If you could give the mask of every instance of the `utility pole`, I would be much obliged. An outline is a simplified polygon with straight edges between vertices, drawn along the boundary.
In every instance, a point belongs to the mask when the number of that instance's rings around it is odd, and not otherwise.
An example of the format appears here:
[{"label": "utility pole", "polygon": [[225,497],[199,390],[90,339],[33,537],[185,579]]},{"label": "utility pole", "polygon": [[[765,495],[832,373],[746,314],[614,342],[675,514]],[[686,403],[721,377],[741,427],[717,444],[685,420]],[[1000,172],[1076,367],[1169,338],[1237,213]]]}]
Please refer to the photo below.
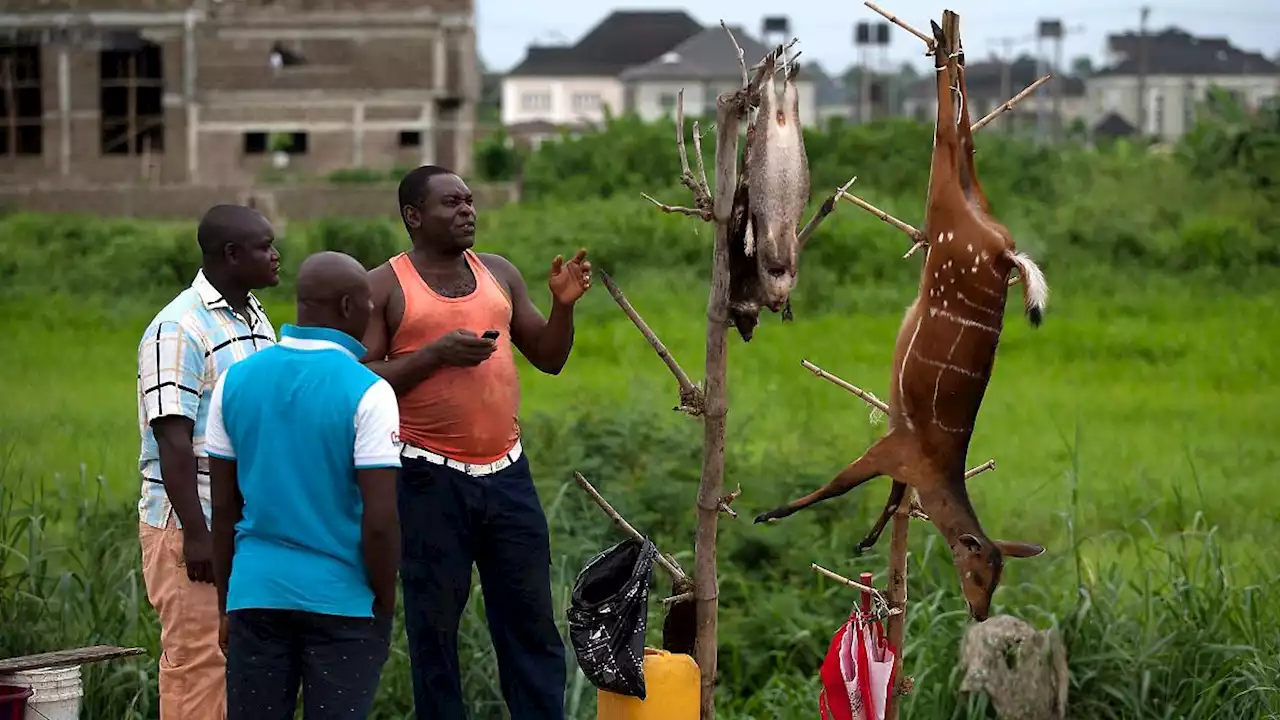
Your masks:
[{"label": "utility pole", "polygon": [[871,78],[868,60],[869,52],[868,47],[871,43],[871,23],[866,21],[858,21],[854,29],[854,43],[858,52],[859,82],[858,117],[859,123],[867,123],[870,119],[870,92]]},{"label": "utility pole", "polygon": [[1138,132],[1140,136],[1146,133],[1147,95],[1146,91],[1148,68],[1147,23],[1151,7],[1143,5],[1140,12],[1138,87]]},{"label": "utility pole", "polygon": [[[992,43],[999,45],[1002,49],[1000,55],[1001,71],[1001,82],[1000,97],[1007,98],[1013,97],[1011,72],[1013,60],[1013,49],[1015,45],[1033,39],[1032,36],[1017,37],[1008,36],[989,39]],[[1011,134],[1014,111],[1007,111],[1002,113],[998,121],[1004,134]]]}]

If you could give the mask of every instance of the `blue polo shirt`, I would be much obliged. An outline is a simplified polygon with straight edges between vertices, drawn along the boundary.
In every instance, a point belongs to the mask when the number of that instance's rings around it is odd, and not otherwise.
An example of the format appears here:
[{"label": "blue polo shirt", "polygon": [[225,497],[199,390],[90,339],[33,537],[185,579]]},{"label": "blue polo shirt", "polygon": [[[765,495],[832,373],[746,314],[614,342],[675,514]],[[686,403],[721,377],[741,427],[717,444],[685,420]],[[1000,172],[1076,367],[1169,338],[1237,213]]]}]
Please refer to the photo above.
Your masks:
[{"label": "blue polo shirt", "polygon": [[205,441],[209,456],[237,461],[237,483],[244,502],[242,518],[235,527],[235,545],[226,609],[288,609],[343,616],[371,617],[373,599],[361,548],[363,506],[355,474],[359,468],[399,468],[398,407],[391,385],[358,362],[366,351],[357,340],[335,329],[283,325],[280,342],[232,366],[219,379],[212,394]]}]

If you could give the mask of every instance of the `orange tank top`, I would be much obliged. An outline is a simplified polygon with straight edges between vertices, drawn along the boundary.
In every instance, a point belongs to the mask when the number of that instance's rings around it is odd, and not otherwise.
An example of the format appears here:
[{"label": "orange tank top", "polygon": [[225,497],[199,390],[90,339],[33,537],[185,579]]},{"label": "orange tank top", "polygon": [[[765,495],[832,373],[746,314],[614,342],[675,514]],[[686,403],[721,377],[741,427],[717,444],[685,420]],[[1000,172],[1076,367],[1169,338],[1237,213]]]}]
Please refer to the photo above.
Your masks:
[{"label": "orange tank top", "polygon": [[475,278],[476,289],[466,296],[451,298],[439,295],[423,280],[407,253],[398,254],[390,261],[404,295],[404,316],[389,343],[389,359],[414,352],[456,329],[467,329],[478,335],[492,328],[500,331],[496,350],[489,358],[475,367],[446,367],[440,369],[399,398],[401,440],[461,462],[483,464],[501,459],[521,437],[518,419],[520,388],[510,337],[512,305],[506,291],[474,252],[466,249],[464,256]]}]

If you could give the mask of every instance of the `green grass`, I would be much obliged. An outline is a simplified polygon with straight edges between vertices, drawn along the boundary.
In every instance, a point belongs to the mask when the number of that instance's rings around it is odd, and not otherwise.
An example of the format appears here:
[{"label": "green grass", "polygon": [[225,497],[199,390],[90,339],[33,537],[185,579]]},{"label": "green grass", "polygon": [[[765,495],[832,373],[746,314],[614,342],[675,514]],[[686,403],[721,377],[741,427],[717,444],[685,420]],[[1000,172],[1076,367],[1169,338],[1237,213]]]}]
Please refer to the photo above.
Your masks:
[{"label": "green grass", "polygon": [[[1044,326],[1033,330],[1012,304],[970,455],[971,466],[995,457],[998,468],[969,482],[984,527],[995,537],[1043,543],[1049,552],[1038,559],[1009,562],[995,607],[1043,626],[1062,626],[1070,644],[1073,717],[1219,717],[1224,708],[1280,714],[1277,567],[1273,553],[1279,515],[1271,498],[1280,445],[1279,290],[1105,274],[1087,282],[1065,270],[1050,277],[1053,294]],[[812,309],[799,297],[795,322],[783,326],[769,315],[750,345],[730,337],[729,485],[741,482],[740,519],[722,525],[722,705],[729,717],[814,717],[817,665],[853,597],[807,573],[809,561],[848,573],[869,569],[883,579],[887,541],[867,558],[852,561],[849,551],[884,501],[889,481],[880,480],[773,526],[752,526],[750,517],[822,484],[883,432],[861,401],[799,367],[802,358],[886,398],[892,342],[915,287],[874,285],[821,289],[850,311]],[[0,372],[7,392],[0,417],[4,485],[22,506],[6,508],[0,539],[8,544],[9,588],[48,581],[29,603],[75,607],[99,602],[119,609],[102,622],[63,622],[61,642],[112,633],[155,645],[153,618],[139,589],[132,509],[138,488],[134,348],[157,303],[95,302],[52,296],[0,302]],[[529,452],[552,524],[560,615],[574,576],[588,557],[620,539],[570,483],[569,471],[580,467],[629,519],[690,567],[699,438],[696,422],[669,412],[677,397],[667,371],[602,289],[596,289],[580,305],[575,353],[560,377],[546,377],[521,364]],[[956,697],[956,641],[966,625],[956,577],[936,530],[917,523],[912,542],[908,669],[917,679],[908,717],[987,717],[983,701]],[[702,374],[704,286],[643,276],[624,280],[624,291],[692,376]],[[495,717],[497,693],[476,590],[464,627],[468,694],[481,717]],[[378,717],[406,717],[409,700],[402,640],[384,675]],[[94,699],[117,715],[131,701],[141,717],[152,716],[147,663],[123,663],[136,695]],[[574,717],[593,717],[594,691],[579,675],[570,677]],[[277,328],[294,314],[286,297],[272,296],[267,308]],[[65,574],[70,557],[108,586],[96,588]],[[5,629],[0,642],[29,645],[43,641]],[[41,551],[55,556],[46,568],[33,560]],[[103,477],[101,501],[91,478]],[[79,490],[82,463],[91,476]],[[655,573],[657,595],[668,580]]]},{"label": "green grass", "polygon": [[[1265,542],[1277,518],[1273,508],[1253,500],[1265,494],[1280,456],[1280,385],[1279,328],[1260,319],[1280,317],[1280,292],[1243,296],[1221,289],[1158,283],[1148,288],[1114,288],[1105,295],[1056,287],[1045,325],[1033,330],[1012,306],[971,452],[972,465],[994,456],[999,469],[971,483],[976,502],[993,533],[1042,539],[1068,501],[1064,478],[1075,425],[1080,427],[1084,531],[1113,531],[1144,511],[1160,531],[1175,531],[1184,512],[1170,501],[1179,495],[1216,522],[1230,521],[1234,542]],[[111,491],[123,497],[136,492],[137,433],[134,348],[154,308],[129,302],[103,308],[55,297],[4,305],[0,359],[9,393],[0,420],[0,434],[8,445],[10,477],[39,478],[75,474],[81,462],[106,476]],[[897,291],[900,301],[877,313],[805,315],[785,326],[770,318],[750,346],[734,338],[730,349],[731,441],[738,456],[777,463],[776,482],[746,489],[742,506],[769,506],[807,485],[800,476],[828,476],[859,454],[884,427],[870,425],[864,403],[803,370],[802,357],[884,398],[893,342],[911,288]],[[595,291],[582,304],[574,354],[560,377],[546,377],[521,362],[525,415],[567,412],[585,405],[666,409],[675,402],[672,379],[605,292]],[[642,285],[632,301],[696,379],[703,361],[702,292],[660,295]],[[274,297],[268,308],[276,327],[293,319],[292,304]]]}]

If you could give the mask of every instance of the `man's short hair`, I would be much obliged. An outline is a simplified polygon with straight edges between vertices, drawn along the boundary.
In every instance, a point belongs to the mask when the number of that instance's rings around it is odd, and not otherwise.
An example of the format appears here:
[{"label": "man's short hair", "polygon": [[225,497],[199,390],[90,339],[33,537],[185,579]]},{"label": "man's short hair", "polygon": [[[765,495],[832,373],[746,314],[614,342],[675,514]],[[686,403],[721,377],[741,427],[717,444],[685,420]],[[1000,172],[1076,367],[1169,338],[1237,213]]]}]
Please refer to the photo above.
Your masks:
[{"label": "man's short hair", "polygon": [[428,181],[434,176],[446,174],[455,174],[450,170],[438,165],[423,165],[412,170],[405,174],[400,183],[398,189],[399,211],[402,215],[404,206],[420,206],[424,199]]}]

